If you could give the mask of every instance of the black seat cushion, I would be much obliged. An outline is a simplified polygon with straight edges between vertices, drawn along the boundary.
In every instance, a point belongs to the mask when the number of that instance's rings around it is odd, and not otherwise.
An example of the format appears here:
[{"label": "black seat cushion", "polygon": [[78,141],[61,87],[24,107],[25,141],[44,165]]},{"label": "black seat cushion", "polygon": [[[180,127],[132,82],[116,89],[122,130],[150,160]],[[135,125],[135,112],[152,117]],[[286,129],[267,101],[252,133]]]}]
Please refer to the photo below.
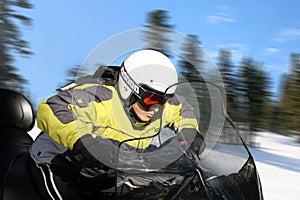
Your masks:
[{"label": "black seat cushion", "polygon": [[28,131],[32,129],[34,125],[35,120],[34,119],[34,114],[32,106],[28,99],[23,95],[17,92],[9,90],[4,89],[0,89],[0,127],[12,127],[19,128],[25,131]]}]

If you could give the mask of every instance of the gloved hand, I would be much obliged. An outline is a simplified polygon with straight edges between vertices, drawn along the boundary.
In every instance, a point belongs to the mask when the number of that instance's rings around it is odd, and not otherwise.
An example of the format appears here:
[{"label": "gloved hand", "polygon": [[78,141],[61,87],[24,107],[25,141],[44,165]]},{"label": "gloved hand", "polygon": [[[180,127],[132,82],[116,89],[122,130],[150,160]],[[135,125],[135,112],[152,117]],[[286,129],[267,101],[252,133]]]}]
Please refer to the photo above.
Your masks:
[{"label": "gloved hand", "polygon": [[189,149],[198,154],[202,152],[204,150],[205,146],[204,139],[202,135],[196,130],[191,128],[184,128],[178,133],[176,137],[177,137],[179,144],[185,150]]},{"label": "gloved hand", "polygon": [[91,134],[87,134],[82,137],[73,145],[73,149],[71,150],[71,154],[74,156],[77,161],[81,163],[83,167],[90,167],[88,168],[96,167],[106,169],[109,167],[107,166],[113,166],[114,164],[117,152],[117,144],[114,144],[114,141],[110,140],[110,139],[94,137]]}]

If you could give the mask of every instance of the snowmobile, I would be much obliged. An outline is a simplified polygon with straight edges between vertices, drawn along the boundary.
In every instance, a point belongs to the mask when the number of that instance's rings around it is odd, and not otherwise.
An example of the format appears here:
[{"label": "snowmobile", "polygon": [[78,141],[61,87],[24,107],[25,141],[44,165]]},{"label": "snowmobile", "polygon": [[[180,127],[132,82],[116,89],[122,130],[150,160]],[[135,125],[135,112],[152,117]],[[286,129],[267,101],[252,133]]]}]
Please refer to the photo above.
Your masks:
[{"label": "snowmobile", "polygon": [[[181,137],[181,141],[174,140],[175,136],[158,126],[155,135],[147,136],[163,146],[162,150],[157,150],[145,152],[124,150],[123,146],[125,142],[118,145],[118,152],[112,167],[116,172],[116,182],[114,187],[101,191],[102,196],[98,199],[172,199],[176,200],[185,199],[240,199],[259,200],[263,199],[263,195],[259,175],[253,158],[247,146],[241,137],[237,128],[226,112],[223,92],[218,85],[203,80],[191,81],[179,81],[176,90],[180,96],[184,96],[189,103],[193,107],[196,114],[200,132],[204,139],[202,143],[193,142],[194,139]],[[28,133],[34,126],[35,118],[31,102],[20,93],[8,90],[0,89],[0,127],[1,133],[0,158],[1,162],[0,171],[1,200],[42,199],[42,197],[28,166],[29,150],[33,140]],[[234,138],[235,144],[231,143],[229,138]],[[134,140],[140,140],[145,138],[137,138]]]}]

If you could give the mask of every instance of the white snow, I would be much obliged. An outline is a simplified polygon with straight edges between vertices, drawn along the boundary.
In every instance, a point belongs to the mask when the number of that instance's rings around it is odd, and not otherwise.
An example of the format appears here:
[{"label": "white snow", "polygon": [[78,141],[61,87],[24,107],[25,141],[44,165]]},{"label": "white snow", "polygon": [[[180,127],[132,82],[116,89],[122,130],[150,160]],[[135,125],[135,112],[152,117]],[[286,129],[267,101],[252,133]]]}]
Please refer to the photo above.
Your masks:
[{"label": "white snow", "polygon": [[[300,143],[297,143],[294,138],[284,136],[274,133],[266,131],[261,131],[256,133],[254,140],[255,147],[249,147],[250,150],[255,160],[259,175],[261,180],[264,197],[265,200],[300,200]],[[36,127],[29,133],[34,139],[39,134],[40,130]]]},{"label": "white snow", "polygon": [[291,200],[296,200],[300,199],[300,143],[297,143],[294,138],[284,136],[276,134],[271,132],[266,131],[257,132],[255,139],[256,147],[250,147],[250,150],[253,156],[256,161],[256,164],[259,174],[261,180],[264,197],[265,200],[280,200],[284,199]]},{"label": "white snow", "polygon": [[38,135],[39,135],[41,131],[37,126],[37,124],[35,120],[35,125],[34,126],[28,133],[33,139],[34,141]]}]

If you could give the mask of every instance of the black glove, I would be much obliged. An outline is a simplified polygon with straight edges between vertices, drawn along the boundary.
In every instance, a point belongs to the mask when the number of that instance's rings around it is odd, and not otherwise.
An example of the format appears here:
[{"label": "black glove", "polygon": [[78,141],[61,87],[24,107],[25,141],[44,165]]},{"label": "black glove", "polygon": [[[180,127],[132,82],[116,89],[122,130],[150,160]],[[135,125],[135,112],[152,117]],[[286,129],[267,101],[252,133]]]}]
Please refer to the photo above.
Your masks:
[{"label": "black glove", "polygon": [[204,150],[205,146],[204,139],[202,135],[196,130],[192,128],[184,128],[176,136],[180,146],[186,151],[187,150],[191,150],[196,153],[198,154],[202,152]]},{"label": "black glove", "polygon": [[110,167],[115,165],[114,164],[116,156],[118,146],[111,140],[110,139],[94,137],[90,134],[86,134],[77,141],[76,142],[73,146],[73,150],[71,150],[71,154],[74,156],[77,161],[81,163],[83,167],[86,167],[91,168],[96,167],[102,169],[107,169],[109,165]]}]

